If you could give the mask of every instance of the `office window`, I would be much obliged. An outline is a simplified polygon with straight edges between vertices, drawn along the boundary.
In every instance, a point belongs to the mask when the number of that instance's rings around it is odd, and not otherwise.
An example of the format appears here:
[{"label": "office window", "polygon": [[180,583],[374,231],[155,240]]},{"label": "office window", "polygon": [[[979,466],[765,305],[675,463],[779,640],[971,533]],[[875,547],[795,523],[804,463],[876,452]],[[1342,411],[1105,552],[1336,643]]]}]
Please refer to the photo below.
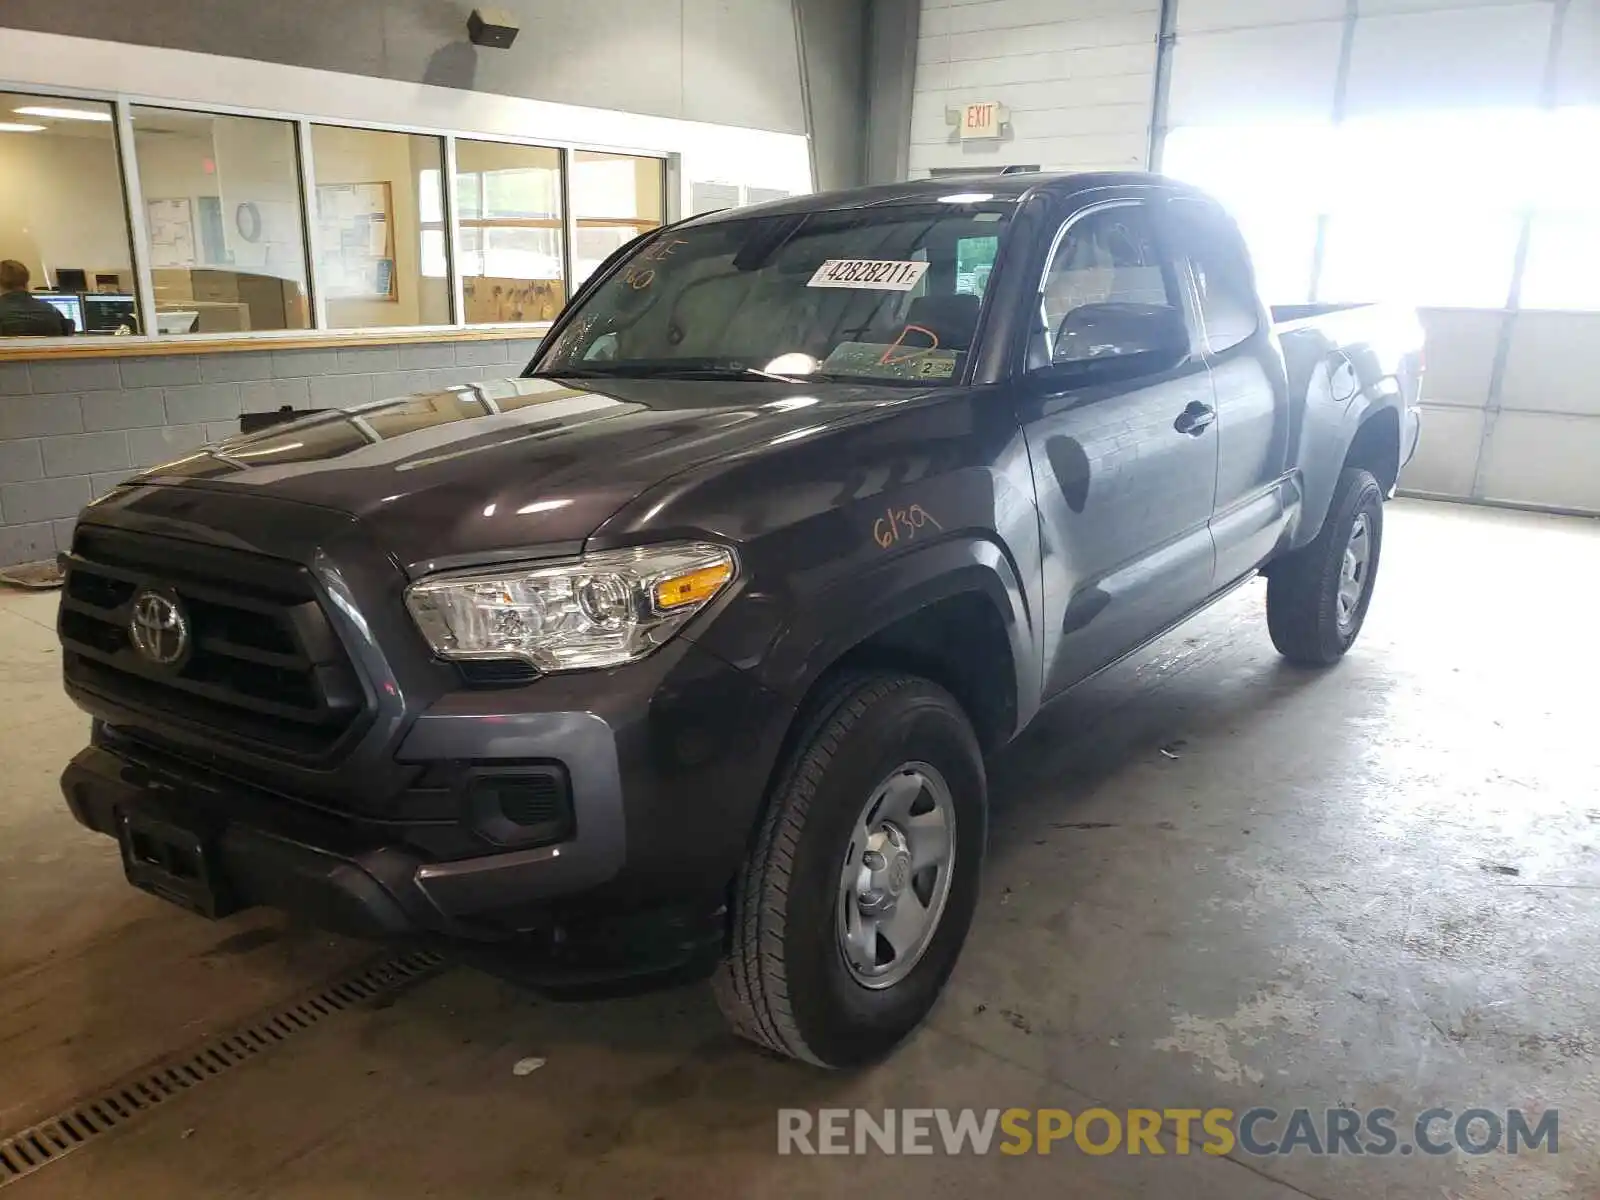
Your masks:
[{"label": "office window", "polygon": [[137,106],[132,111],[136,157],[149,234],[157,329],[164,334],[213,333],[310,328],[298,166],[292,125],[286,121],[204,114]]},{"label": "office window", "polygon": [[139,332],[128,224],[119,173],[112,111],[109,104],[16,93],[0,93],[0,258],[17,264],[4,273],[9,294],[0,300],[0,336],[45,336],[69,332],[78,333]]},{"label": "office window", "polygon": [[560,152],[554,149],[462,139],[457,142],[456,194],[460,237],[459,254],[467,324],[552,321],[566,301],[567,293],[563,262],[564,220],[561,199]]},{"label": "office window", "polygon": [[635,237],[659,227],[664,221],[664,163],[659,159],[581,151],[573,152],[572,201],[576,227],[573,287],[583,282],[610,254]]},{"label": "office window", "polygon": [[315,180],[316,220],[314,230],[318,282],[325,300],[330,329],[447,324],[450,318],[442,232],[430,252],[424,248],[425,221],[437,225],[442,219],[442,141],[437,137],[319,125],[312,127],[312,157]]}]

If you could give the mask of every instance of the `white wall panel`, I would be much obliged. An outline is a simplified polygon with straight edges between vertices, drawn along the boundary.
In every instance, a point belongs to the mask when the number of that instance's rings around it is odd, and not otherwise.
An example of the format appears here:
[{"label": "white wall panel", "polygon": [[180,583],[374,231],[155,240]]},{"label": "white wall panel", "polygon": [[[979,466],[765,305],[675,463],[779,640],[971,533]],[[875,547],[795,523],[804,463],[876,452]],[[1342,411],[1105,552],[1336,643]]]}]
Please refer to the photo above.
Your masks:
[{"label": "white wall panel", "polygon": [[[1359,16],[1369,16],[1449,10],[1476,7],[1497,7],[1506,5],[1509,0],[1357,0]],[[1550,0],[1543,0],[1547,5]]]},{"label": "white wall panel", "polygon": [[1275,121],[1331,117],[1342,30],[1341,23],[1289,25],[1180,37],[1175,47],[1168,124],[1219,124],[1263,120],[1263,97],[1270,97],[1270,120]]},{"label": "white wall panel", "polygon": [[[911,129],[910,172],[917,177],[937,168],[985,168],[1029,163],[1056,170],[1130,169],[1146,164],[1159,18],[1159,0],[992,0],[955,4],[924,0]],[[995,101],[1008,107],[1011,119],[1002,139],[960,142],[945,121],[945,110],[980,101]]]},{"label": "white wall panel", "polygon": [[1342,19],[1347,11],[1346,0],[1180,0],[1177,13],[1177,27],[1180,35],[1188,32],[1259,27],[1310,21]]},{"label": "white wall panel", "polygon": [[[1016,82],[1037,82],[1066,83],[1077,80],[1135,74],[1146,80],[1152,89],[1155,63],[1155,29],[1154,24],[1148,44],[1054,53],[1032,53],[994,59],[954,61],[949,64],[946,86],[955,88],[984,87]],[[918,78],[920,87],[922,69],[919,65]]]},{"label": "white wall panel", "polygon": [[[1600,418],[1600,314],[1522,313],[1516,318],[1500,400],[1503,408],[1579,414]],[[1591,464],[1596,476],[1600,478],[1600,457]]]},{"label": "white wall panel", "polygon": [[1600,421],[1585,417],[1540,415],[1525,413],[1502,413],[1486,448],[1483,485],[1484,499],[1600,513]]},{"label": "white wall panel", "polygon": [[946,35],[949,60],[955,61],[1125,45],[1141,45],[1152,40],[1158,17],[1152,12],[1056,21],[1052,23]]},{"label": "white wall panel", "polygon": [[1158,0],[1072,0],[1070,6],[1059,0],[983,0],[983,2],[958,4],[943,10],[932,10],[937,22],[941,16],[949,31],[956,34],[1059,23],[1066,17],[1080,19],[1101,16],[1124,16],[1141,12],[1155,12],[1159,10]]},{"label": "white wall panel", "polygon": [[1456,309],[1425,309],[1419,314],[1426,334],[1428,366],[1423,385],[1423,400],[1452,406],[1483,407],[1488,401],[1497,343],[1505,317],[1503,313]]},{"label": "white wall panel", "polygon": [[1416,14],[1363,18],[1357,22],[1348,82],[1347,110],[1351,115],[1388,113],[1396,110],[1529,105],[1537,103],[1548,50],[1552,5],[1545,2],[1488,7],[1460,8]]},{"label": "white wall panel", "polygon": [[1425,406],[1422,416],[1422,435],[1412,461],[1402,470],[1399,485],[1402,489],[1438,495],[1462,497],[1470,496],[1486,414],[1474,409],[1457,409]]}]

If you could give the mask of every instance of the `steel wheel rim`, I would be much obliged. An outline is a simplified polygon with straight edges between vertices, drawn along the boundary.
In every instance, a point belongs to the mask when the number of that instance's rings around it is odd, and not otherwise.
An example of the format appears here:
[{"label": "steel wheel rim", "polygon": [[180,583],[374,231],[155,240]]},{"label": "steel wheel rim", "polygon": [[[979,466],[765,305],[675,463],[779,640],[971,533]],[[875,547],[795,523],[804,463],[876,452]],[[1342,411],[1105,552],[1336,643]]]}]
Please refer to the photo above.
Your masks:
[{"label": "steel wheel rim", "polygon": [[845,966],[856,983],[873,990],[887,989],[907,977],[926,952],[936,932],[949,895],[956,852],[956,823],[952,792],[940,770],[921,761],[901,764],[875,788],[855,823],[841,869],[836,922],[838,947]]},{"label": "steel wheel rim", "polygon": [[1347,630],[1355,619],[1360,603],[1369,583],[1372,554],[1372,527],[1368,513],[1357,513],[1344,551],[1336,596],[1336,616],[1340,628]]}]

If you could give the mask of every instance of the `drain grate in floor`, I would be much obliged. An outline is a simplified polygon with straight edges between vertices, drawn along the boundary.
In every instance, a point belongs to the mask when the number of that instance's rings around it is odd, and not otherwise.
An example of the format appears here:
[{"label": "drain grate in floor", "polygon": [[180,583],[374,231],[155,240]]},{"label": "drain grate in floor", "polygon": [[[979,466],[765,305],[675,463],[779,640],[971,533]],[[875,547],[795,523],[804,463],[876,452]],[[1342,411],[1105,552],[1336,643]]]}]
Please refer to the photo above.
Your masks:
[{"label": "drain grate in floor", "polygon": [[311,995],[271,1011],[247,1025],[202,1043],[197,1049],[165,1061],[24,1130],[0,1140],[0,1189],[54,1162],[105,1133],[272,1048],[342,1010],[377,999],[435,973],[445,963],[441,955],[424,951],[401,955],[370,964]]}]

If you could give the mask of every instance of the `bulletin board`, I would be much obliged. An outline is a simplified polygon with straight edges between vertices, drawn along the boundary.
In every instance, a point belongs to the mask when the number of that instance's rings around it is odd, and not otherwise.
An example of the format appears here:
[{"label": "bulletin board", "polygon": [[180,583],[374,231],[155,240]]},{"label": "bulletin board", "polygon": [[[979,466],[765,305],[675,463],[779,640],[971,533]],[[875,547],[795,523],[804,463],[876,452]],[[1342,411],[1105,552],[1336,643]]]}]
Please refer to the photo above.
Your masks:
[{"label": "bulletin board", "polygon": [[317,185],[317,249],[318,285],[328,298],[354,298],[397,301],[392,187],[388,182]]}]

